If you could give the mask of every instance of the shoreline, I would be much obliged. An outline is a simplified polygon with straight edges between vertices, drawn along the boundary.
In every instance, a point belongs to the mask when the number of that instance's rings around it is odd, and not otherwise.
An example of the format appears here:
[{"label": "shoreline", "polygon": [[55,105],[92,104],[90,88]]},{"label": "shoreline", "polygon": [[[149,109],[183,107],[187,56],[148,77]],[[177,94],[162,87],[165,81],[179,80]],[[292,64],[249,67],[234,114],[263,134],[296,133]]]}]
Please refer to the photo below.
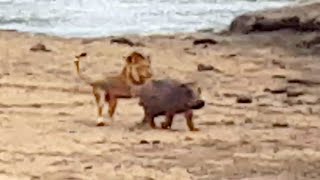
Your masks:
[{"label": "shoreline", "polygon": [[120,37],[143,37],[141,38],[150,37],[168,37],[179,36],[197,34],[207,34],[218,35],[228,30],[226,29],[220,31],[216,32],[215,33],[213,28],[203,28],[205,29],[194,30],[196,31],[185,32],[181,32],[163,33],[159,33],[141,34],[137,33],[135,34],[131,34],[113,35],[109,35],[93,37],[78,37],[68,36],[70,37],[55,35],[53,34],[41,33],[26,31],[21,31],[14,29],[0,29],[0,32],[10,32],[32,36],[41,36],[50,38],[65,39],[71,39],[69,40],[76,39],[81,39],[85,40],[96,39],[102,39]]}]

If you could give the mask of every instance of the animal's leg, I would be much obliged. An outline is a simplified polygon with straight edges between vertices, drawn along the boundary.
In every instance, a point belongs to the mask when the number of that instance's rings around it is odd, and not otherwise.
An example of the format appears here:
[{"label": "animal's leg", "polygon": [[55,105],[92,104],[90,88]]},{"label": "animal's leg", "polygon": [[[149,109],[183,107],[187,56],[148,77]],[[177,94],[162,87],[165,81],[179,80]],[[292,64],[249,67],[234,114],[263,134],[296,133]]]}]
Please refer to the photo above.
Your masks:
[{"label": "animal's leg", "polygon": [[144,111],[144,116],[140,124],[142,124],[142,125],[147,123],[148,122],[147,118],[147,114],[145,109]]},{"label": "animal's leg", "polygon": [[104,100],[105,95],[105,91],[101,90],[103,89],[94,88],[93,92],[95,97],[96,102],[98,107],[98,113],[97,124],[95,125],[100,126],[104,126],[105,124],[103,116],[103,111],[105,99]]},{"label": "animal's leg", "polygon": [[108,102],[109,104],[109,111],[108,109],[109,116],[113,122],[113,117],[117,104],[117,99],[115,97],[111,96],[110,97],[110,98]]},{"label": "animal's leg", "polygon": [[193,114],[192,110],[189,110],[185,112],[185,116],[187,123],[188,126],[190,131],[199,131],[199,129],[194,127],[194,124],[192,118],[193,120]]},{"label": "animal's leg", "polygon": [[148,115],[146,110],[143,106],[143,109],[144,115],[141,121],[136,123],[136,125],[142,127],[146,125],[148,125],[148,120],[149,122],[148,117]]},{"label": "animal's leg", "polygon": [[149,123],[151,127],[151,128],[155,129],[156,127],[154,120],[154,116],[147,115],[146,117],[146,121],[149,122]]},{"label": "animal's leg", "polygon": [[164,129],[171,128],[172,123],[174,116],[173,114],[169,113],[167,113],[166,116],[165,122],[163,122],[161,123],[161,127]]}]

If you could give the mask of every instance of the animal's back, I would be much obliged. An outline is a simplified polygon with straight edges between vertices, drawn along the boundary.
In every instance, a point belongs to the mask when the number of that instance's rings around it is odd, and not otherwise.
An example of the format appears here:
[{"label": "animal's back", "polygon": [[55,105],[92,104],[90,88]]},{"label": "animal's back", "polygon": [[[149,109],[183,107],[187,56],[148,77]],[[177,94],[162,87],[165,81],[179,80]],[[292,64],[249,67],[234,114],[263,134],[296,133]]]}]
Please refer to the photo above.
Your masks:
[{"label": "animal's back", "polygon": [[155,115],[163,114],[166,112],[170,112],[174,113],[187,110],[188,109],[187,104],[189,100],[193,97],[190,93],[190,89],[178,82],[174,80],[157,80],[151,82],[150,86],[146,86],[143,90],[141,95],[141,99],[142,105],[146,108],[148,113]]}]

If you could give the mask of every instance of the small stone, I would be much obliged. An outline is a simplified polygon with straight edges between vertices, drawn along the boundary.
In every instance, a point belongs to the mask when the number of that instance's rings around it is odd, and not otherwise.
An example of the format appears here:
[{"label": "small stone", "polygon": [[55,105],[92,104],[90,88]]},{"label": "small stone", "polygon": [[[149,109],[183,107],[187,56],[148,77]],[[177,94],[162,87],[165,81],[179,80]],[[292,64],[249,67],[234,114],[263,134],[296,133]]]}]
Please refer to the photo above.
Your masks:
[{"label": "small stone", "polygon": [[269,88],[264,89],[265,92],[269,92],[273,94],[282,94],[287,92],[287,87],[279,87],[275,88],[271,88],[273,89]]},{"label": "small stone", "polygon": [[193,41],[193,45],[207,44],[211,44],[212,45],[217,44],[217,41],[216,41],[212,39],[204,38],[206,39],[197,39]]},{"label": "small stone", "polygon": [[289,125],[287,123],[283,123],[275,122],[277,123],[273,123],[272,126],[274,127],[283,128],[287,128]]},{"label": "small stone", "polygon": [[284,75],[273,75],[272,78],[277,79],[285,79],[287,77]]},{"label": "small stone", "polygon": [[211,65],[199,64],[197,68],[198,68],[198,71],[210,71],[214,69],[215,68]]},{"label": "small stone", "polygon": [[300,84],[308,86],[317,85],[319,85],[320,83],[320,81],[315,78],[310,77],[309,79],[300,79],[296,78],[288,79],[288,81],[286,82],[293,84]]},{"label": "small stone", "polygon": [[146,140],[142,140],[141,139],[140,144],[148,144],[150,143]]},{"label": "small stone", "polygon": [[84,169],[87,170],[92,169],[94,167],[91,165],[87,166],[85,166]]},{"label": "small stone", "polygon": [[245,121],[246,124],[252,123],[252,119],[248,118],[246,118]]},{"label": "small stone", "polygon": [[194,139],[188,136],[186,136],[185,139],[185,141],[192,141]]},{"label": "small stone", "polygon": [[41,43],[37,43],[37,44],[31,47],[30,50],[31,51],[38,51],[49,52],[52,50],[47,49],[45,45]]},{"label": "small stone", "polygon": [[37,103],[30,105],[35,108],[41,108],[43,106],[40,104]]},{"label": "small stone", "polygon": [[224,73],[222,71],[212,66],[213,65],[198,64],[198,67],[197,68],[199,72],[204,71],[213,71],[217,73]]},{"label": "small stone", "polygon": [[132,41],[128,39],[123,37],[118,37],[120,38],[114,38],[110,40],[110,43],[113,44],[113,43],[124,44],[131,46],[129,47],[136,46],[145,46],[144,44],[139,42],[135,43]]},{"label": "small stone", "polygon": [[155,140],[151,142],[153,143],[151,144],[160,144],[160,140]]},{"label": "small stone", "polygon": [[230,125],[234,125],[235,123],[235,122],[231,120],[228,120],[223,122],[225,126],[226,124],[227,126]]},{"label": "small stone", "polygon": [[238,96],[237,99],[237,103],[252,103],[252,98],[248,96],[242,95],[240,96]]},{"label": "small stone", "polygon": [[227,57],[236,57],[238,55],[236,54],[231,54],[227,55]]}]

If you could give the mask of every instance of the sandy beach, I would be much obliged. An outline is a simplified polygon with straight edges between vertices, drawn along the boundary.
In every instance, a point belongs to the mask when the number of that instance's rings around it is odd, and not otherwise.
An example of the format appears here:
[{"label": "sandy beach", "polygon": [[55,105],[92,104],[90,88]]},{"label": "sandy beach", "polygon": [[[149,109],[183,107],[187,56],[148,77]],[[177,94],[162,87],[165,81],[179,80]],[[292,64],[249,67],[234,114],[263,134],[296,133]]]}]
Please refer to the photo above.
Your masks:
[{"label": "sandy beach", "polygon": [[[284,30],[272,33],[255,33],[247,35],[237,35],[201,33],[178,34],[170,36],[128,36],[128,38],[139,46],[129,46],[124,44],[110,43],[111,37],[90,40],[77,38],[69,39],[11,31],[0,31],[0,127],[0,179],[33,180],[59,180],[63,179],[92,180],[122,179],[127,180],[186,180],[190,179],[205,180],[265,180],[274,179],[289,180],[320,179],[320,77],[319,47],[315,46],[309,48],[298,46],[304,40],[319,34],[316,33],[298,33]],[[89,57],[82,61],[82,71],[93,79],[120,72],[124,63],[122,58],[134,50],[150,55],[155,78],[173,78],[183,81],[198,81],[203,90],[203,96],[207,104],[203,109],[195,111],[194,124],[200,128],[200,132],[189,132],[183,116],[176,116],[172,130],[137,129],[134,125],[142,120],[143,112],[136,99],[120,100],[116,112],[113,125],[104,127],[96,127],[96,108],[90,87],[78,79],[73,62],[73,56],[86,51]],[[31,46],[42,42],[51,52],[30,51]],[[217,44],[207,44],[193,45],[194,39],[209,38],[215,40]],[[198,71],[198,64],[211,65],[213,70]],[[157,124],[162,121],[163,117],[156,118]]]}]

